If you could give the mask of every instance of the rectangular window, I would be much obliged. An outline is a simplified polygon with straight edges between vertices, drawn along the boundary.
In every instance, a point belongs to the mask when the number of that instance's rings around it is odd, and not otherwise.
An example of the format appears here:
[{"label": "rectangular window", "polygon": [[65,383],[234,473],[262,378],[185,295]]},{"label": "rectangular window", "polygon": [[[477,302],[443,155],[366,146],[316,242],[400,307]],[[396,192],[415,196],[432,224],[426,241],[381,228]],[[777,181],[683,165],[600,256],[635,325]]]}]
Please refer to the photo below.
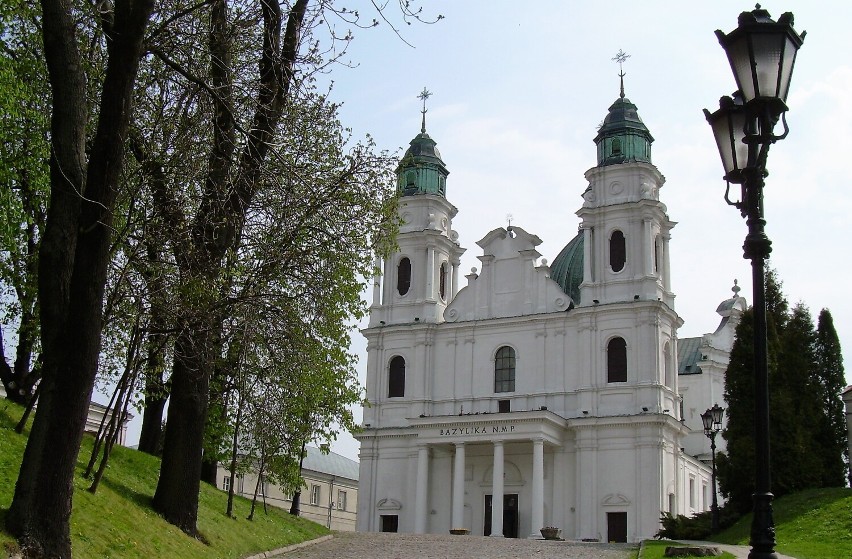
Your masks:
[{"label": "rectangular window", "polygon": [[338,494],[337,505],[337,509],[345,511],[347,507],[347,492],[339,489]]},{"label": "rectangular window", "polygon": [[320,486],[312,484],[310,492],[310,505],[319,505],[320,501]]},{"label": "rectangular window", "polygon": [[230,490],[230,475],[225,475],[223,481],[223,490],[227,492]]},{"label": "rectangular window", "polygon": [[238,474],[236,477],[236,483],[235,492],[239,494],[243,494],[243,488],[244,478],[243,474]]},{"label": "rectangular window", "polygon": [[510,412],[510,400],[498,400],[498,412],[501,413],[506,413]]},{"label": "rectangular window", "polygon": [[702,482],[702,510],[709,510],[708,501],[708,488],[706,484]]},{"label": "rectangular window", "polygon": [[694,510],[696,507],[696,495],[695,478],[690,476],[689,481],[689,504],[690,508]]}]

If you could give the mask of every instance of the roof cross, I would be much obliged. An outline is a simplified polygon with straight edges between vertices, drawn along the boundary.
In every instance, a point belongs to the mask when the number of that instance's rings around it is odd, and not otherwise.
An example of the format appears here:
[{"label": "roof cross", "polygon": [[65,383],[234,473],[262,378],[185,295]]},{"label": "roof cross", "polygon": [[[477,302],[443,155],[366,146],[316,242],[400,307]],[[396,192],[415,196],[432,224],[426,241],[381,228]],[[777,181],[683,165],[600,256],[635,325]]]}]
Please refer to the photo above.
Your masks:
[{"label": "roof cross", "polygon": [[623,71],[623,63],[631,56],[620,49],[612,60],[618,63],[620,71],[619,73],[620,81],[620,97],[623,98],[625,97],[624,87],[624,83],[623,79],[626,74]]},{"label": "roof cross", "polygon": [[425,115],[428,111],[426,108],[426,102],[428,98],[433,94],[424,86],[423,91],[417,97],[423,101],[422,117],[422,121],[421,132],[424,133],[426,132],[425,121]]}]

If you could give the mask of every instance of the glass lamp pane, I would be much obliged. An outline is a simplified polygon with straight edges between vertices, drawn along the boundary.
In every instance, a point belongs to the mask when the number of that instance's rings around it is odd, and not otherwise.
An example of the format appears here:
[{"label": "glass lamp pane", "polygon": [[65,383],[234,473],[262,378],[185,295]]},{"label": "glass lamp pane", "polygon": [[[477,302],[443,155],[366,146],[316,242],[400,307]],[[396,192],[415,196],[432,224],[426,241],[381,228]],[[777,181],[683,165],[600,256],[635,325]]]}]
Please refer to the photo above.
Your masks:
[{"label": "glass lamp pane", "polygon": [[793,69],[798,47],[788,35],[785,39],[780,78],[779,97],[786,103],[787,96],[789,91]]},{"label": "glass lamp pane", "polygon": [[712,414],[709,410],[702,414],[701,415],[702,423],[705,431],[709,431],[712,429],[713,419]]},{"label": "glass lamp pane", "polygon": [[754,94],[758,97],[779,97],[779,77],[781,65],[781,56],[784,43],[784,33],[751,33],[753,51],[755,62],[754,70],[757,90]]},{"label": "glass lamp pane", "polygon": [[754,98],[756,94],[754,79],[752,72],[752,65],[748,37],[745,33],[739,33],[728,43],[724,45],[739,90],[743,92],[744,101],[748,101]]}]

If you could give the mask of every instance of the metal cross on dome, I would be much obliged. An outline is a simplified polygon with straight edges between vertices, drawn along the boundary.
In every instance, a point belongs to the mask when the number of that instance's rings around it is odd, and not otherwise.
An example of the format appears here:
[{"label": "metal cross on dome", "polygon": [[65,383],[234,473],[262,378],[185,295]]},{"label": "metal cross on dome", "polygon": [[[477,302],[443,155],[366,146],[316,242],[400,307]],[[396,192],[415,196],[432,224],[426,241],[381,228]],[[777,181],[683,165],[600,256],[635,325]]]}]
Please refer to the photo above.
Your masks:
[{"label": "metal cross on dome", "polygon": [[426,102],[428,98],[433,94],[424,86],[423,91],[417,97],[423,101],[422,117],[422,121],[421,132],[424,133],[426,132],[425,123],[425,115],[427,111],[426,106]]},{"label": "metal cross on dome", "polygon": [[620,49],[612,60],[618,63],[620,72],[619,71],[620,83],[620,97],[623,98],[625,97],[624,88],[624,83],[623,79],[625,75],[623,71],[623,63],[631,56]]}]

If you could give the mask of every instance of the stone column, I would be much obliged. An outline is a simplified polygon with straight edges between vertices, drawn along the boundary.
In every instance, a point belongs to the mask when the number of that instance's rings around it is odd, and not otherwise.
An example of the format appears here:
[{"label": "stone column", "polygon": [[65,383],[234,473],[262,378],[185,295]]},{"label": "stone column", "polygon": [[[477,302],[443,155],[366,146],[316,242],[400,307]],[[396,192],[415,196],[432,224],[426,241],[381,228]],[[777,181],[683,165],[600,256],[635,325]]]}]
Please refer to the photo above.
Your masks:
[{"label": "stone column", "polygon": [[503,537],[503,517],[504,495],[504,452],[503,441],[494,441],[494,448],[493,476],[492,487],[492,510],[491,537]]},{"label": "stone column", "polygon": [[540,532],[540,528],[544,527],[543,508],[544,510],[544,462],[543,441],[541,438],[533,440],[532,490],[531,531],[530,538],[541,538]]},{"label": "stone column", "polygon": [[428,453],[428,447],[424,445],[418,448],[417,469],[415,499],[415,522],[414,529],[415,533],[426,533],[426,529],[428,509],[427,497],[428,493],[428,468],[429,464]]},{"label": "stone column", "polygon": [[464,519],[465,469],[465,446],[464,442],[455,443],[455,450],[453,480],[452,507],[452,519],[451,528],[464,528]]}]

